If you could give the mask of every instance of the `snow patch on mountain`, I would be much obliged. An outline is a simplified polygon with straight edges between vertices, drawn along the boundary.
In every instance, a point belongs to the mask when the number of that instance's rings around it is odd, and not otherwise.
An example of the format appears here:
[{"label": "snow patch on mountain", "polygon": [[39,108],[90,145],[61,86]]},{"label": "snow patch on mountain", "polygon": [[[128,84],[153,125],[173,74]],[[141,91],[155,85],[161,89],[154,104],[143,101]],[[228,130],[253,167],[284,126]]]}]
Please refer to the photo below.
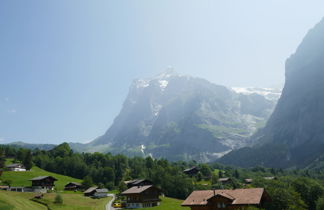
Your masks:
[{"label": "snow patch on mountain", "polygon": [[149,86],[150,84],[149,83],[151,82],[146,80],[140,79],[136,81],[136,87],[139,88],[145,88]]},{"label": "snow patch on mountain", "polygon": [[169,82],[166,80],[160,80],[159,82],[161,90],[164,91],[166,87],[167,87]]},{"label": "snow patch on mountain", "polygon": [[247,87],[232,87],[231,89],[235,92],[237,93],[246,95],[257,94],[264,96],[266,99],[271,100],[277,100],[280,98],[282,89],[270,88],[265,88]]}]

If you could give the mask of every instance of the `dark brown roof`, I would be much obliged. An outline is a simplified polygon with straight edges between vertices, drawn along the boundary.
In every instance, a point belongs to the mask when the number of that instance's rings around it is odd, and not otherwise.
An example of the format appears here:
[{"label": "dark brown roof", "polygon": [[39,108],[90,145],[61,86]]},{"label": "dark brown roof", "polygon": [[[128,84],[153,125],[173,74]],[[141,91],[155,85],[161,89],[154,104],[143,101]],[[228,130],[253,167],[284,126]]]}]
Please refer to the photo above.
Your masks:
[{"label": "dark brown roof", "polygon": [[188,168],[183,171],[184,173],[189,172],[193,170],[198,170],[198,169],[195,165],[194,167]]},{"label": "dark brown roof", "polygon": [[159,191],[159,189],[151,185],[148,185],[144,186],[136,186],[132,187],[129,189],[121,193],[122,195],[133,194],[139,194],[145,191],[150,188],[153,188],[151,187],[158,189]]},{"label": "dark brown roof", "polygon": [[71,184],[74,185],[78,186],[82,186],[82,184],[81,183],[73,182],[69,182],[66,186]]},{"label": "dark brown roof", "polygon": [[43,180],[47,178],[50,178],[56,181],[57,181],[57,179],[51,176],[40,176],[38,177],[37,177],[30,179],[30,181]]},{"label": "dark brown roof", "polygon": [[[263,188],[252,188],[248,189],[244,189],[226,190],[215,190],[215,194],[219,196],[225,197],[230,199],[233,200],[232,205],[247,205],[260,204],[261,199],[264,192],[265,192]],[[206,205],[207,204],[209,199],[213,197],[214,197],[214,191],[212,190],[204,190],[202,191],[193,191],[186,199],[182,204],[182,206],[204,205]]]}]

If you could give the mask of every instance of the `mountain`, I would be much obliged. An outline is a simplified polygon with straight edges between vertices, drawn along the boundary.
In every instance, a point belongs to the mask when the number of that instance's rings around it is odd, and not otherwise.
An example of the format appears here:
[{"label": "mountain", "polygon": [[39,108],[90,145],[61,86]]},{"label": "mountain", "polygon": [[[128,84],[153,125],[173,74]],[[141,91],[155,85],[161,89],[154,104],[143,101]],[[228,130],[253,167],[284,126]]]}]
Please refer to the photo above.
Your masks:
[{"label": "mountain", "polygon": [[252,148],[246,148],[231,152],[220,160],[222,163],[238,165],[247,167],[257,165],[262,165],[272,167],[291,167],[293,166],[302,167],[306,166],[319,158],[324,151],[324,85],[323,81],[324,77],[324,19],[309,31],[297,49],[295,53],[288,58],[286,62],[286,79],[284,88],[280,99],[275,110],[269,120],[265,128],[256,133],[252,138],[256,145]]},{"label": "mountain", "polygon": [[[205,162],[217,158],[234,149],[246,145],[246,141],[255,131],[259,127],[264,126],[266,120],[271,114],[280,95],[280,91],[268,89],[238,88],[231,89],[211,83],[203,79],[180,75],[172,71],[167,71],[151,79],[137,79],[132,84],[121,111],[105,134],[87,145],[77,144],[70,144],[75,151],[87,151],[92,152],[97,151],[104,152],[121,153],[129,155],[149,155],[166,158],[172,160],[196,160]],[[257,91],[264,93],[259,95]],[[241,90],[250,90],[245,92]]]},{"label": "mountain", "polygon": [[53,144],[34,144],[26,143],[19,141],[15,142],[13,142],[8,144],[8,145],[20,148],[35,149],[46,150],[50,150],[52,149],[57,145]]}]

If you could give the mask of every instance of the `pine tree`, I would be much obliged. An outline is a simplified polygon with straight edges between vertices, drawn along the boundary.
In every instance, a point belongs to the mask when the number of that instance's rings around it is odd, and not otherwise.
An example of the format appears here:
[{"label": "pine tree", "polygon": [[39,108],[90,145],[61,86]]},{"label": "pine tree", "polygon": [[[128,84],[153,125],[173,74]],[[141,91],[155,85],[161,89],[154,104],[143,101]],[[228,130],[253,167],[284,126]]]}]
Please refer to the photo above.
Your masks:
[{"label": "pine tree", "polygon": [[25,166],[26,170],[30,170],[32,167],[33,166],[32,161],[32,156],[31,151],[28,151],[25,156],[23,160],[23,165]]}]

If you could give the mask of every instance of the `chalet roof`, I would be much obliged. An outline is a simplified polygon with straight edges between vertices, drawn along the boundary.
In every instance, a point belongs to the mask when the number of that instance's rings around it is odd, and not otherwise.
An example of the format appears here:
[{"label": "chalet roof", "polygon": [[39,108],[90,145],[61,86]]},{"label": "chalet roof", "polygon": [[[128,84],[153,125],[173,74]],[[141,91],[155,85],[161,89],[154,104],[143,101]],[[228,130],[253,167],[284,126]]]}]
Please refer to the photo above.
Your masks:
[{"label": "chalet roof", "polygon": [[54,180],[55,181],[57,181],[57,179],[51,176],[38,176],[40,177],[35,177],[29,180],[32,181],[43,180],[47,178],[50,178]]},{"label": "chalet roof", "polygon": [[102,189],[95,189],[96,192],[101,193],[108,193],[108,189],[104,188]]},{"label": "chalet roof", "polygon": [[194,167],[188,168],[183,171],[184,172],[188,172],[195,169],[198,170],[198,169],[195,165]]},{"label": "chalet roof", "polygon": [[121,193],[122,195],[131,194],[139,194],[147,190],[148,189],[153,187],[153,185],[148,185],[144,186],[136,186],[132,187],[129,189]]},{"label": "chalet roof", "polygon": [[136,185],[142,183],[140,182],[148,181],[150,180],[144,179],[136,179],[134,180],[128,180],[123,182],[126,184],[132,184]]},{"label": "chalet roof", "polygon": [[82,184],[81,183],[73,182],[69,182],[66,186],[70,184],[72,184],[78,186],[82,186]]},{"label": "chalet roof", "polygon": [[277,178],[275,177],[264,177],[264,179],[269,180],[275,180]]},{"label": "chalet roof", "polygon": [[244,179],[245,182],[252,182],[254,180],[249,178],[248,179]]},{"label": "chalet roof", "polygon": [[232,200],[232,205],[247,205],[260,204],[261,199],[264,193],[265,192],[263,188],[248,188],[250,189],[246,189],[224,190],[215,190],[215,193],[213,190],[193,191],[186,199],[182,204],[182,206],[183,206],[206,205],[211,198],[217,195],[228,198]]},{"label": "chalet roof", "polygon": [[221,182],[225,182],[230,180],[230,178],[219,178],[218,181]]},{"label": "chalet roof", "polygon": [[98,188],[96,185],[95,187],[91,187],[89,188],[85,191],[83,192],[86,193],[90,193],[97,189]]},{"label": "chalet roof", "polygon": [[14,164],[10,164],[5,167],[9,168],[22,167],[23,165],[19,163],[12,163]]}]

